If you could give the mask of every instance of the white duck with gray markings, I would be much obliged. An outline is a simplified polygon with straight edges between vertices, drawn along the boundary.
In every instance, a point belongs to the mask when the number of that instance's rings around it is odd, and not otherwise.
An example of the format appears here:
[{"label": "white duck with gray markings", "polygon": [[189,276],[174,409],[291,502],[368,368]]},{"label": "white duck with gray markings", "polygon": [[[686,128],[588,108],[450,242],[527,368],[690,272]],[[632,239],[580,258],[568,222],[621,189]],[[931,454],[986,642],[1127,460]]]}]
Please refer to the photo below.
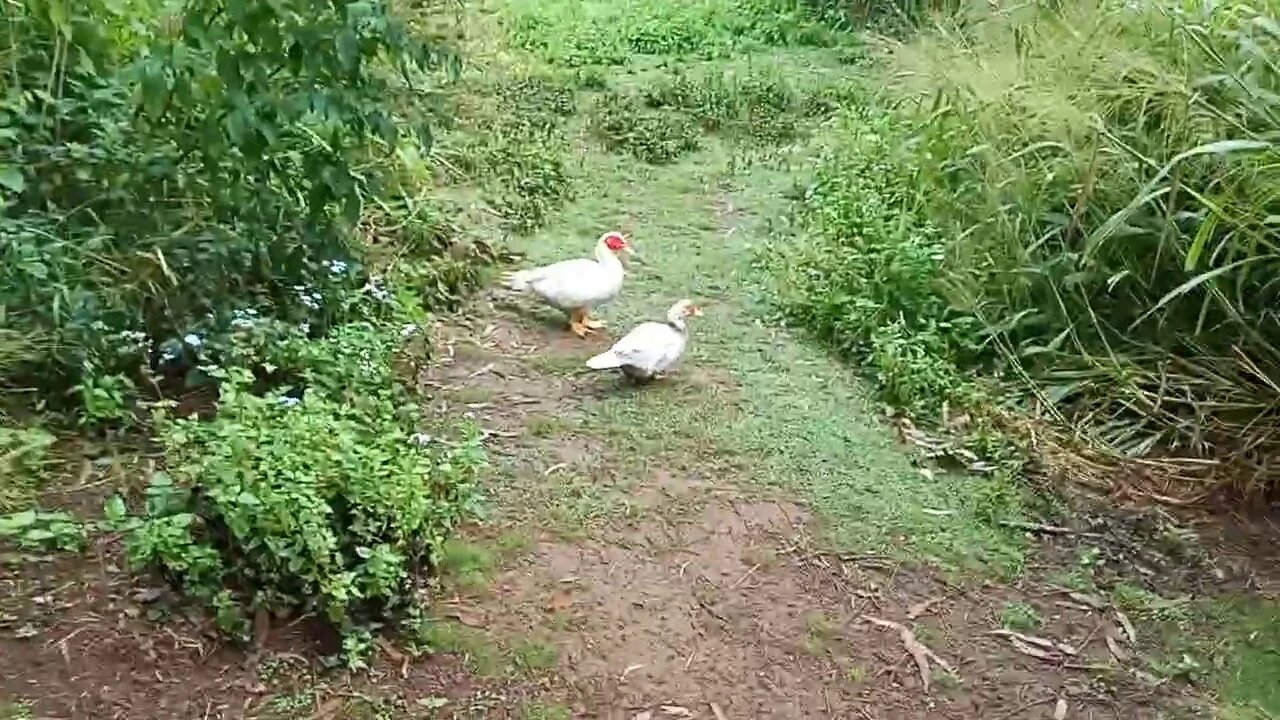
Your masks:
[{"label": "white duck with gray markings", "polygon": [[589,359],[586,364],[588,368],[596,370],[617,369],[634,380],[649,380],[661,375],[676,365],[686,349],[688,338],[688,318],[702,315],[702,310],[688,299],[681,299],[668,310],[665,322],[646,322],[638,325],[606,351]]}]

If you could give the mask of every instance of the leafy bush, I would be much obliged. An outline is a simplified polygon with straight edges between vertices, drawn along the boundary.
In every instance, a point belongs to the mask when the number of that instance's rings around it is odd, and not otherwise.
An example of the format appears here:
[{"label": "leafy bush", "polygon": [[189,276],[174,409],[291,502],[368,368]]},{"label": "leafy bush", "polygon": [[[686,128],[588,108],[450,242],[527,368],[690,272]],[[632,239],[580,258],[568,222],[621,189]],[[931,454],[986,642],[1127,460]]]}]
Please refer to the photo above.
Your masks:
[{"label": "leafy bush", "polygon": [[326,339],[295,341],[279,353],[282,364],[298,369],[297,386],[284,394],[254,395],[252,375],[242,369],[210,370],[222,381],[217,415],[211,422],[158,415],[157,426],[166,450],[167,472],[153,476],[142,517],[131,517],[120,497],[109,503],[108,518],[127,530],[131,565],[158,570],[189,596],[214,608],[220,628],[235,637],[246,638],[253,610],[314,612],[343,633],[348,662],[359,663],[370,631],[379,622],[409,607],[419,573],[431,568],[446,538],[473,502],[475,473],[484,461],[477,436],[469,435],[459,443],[431,442],[417,430],[420,420],[413,398],[396,382],[393,363],[399,335],[373,323],[357,322],[343,326]]},{"label": "leafy bush", "polygon": [[593,132],[610,151],[625,152],[644,162],[655,164],[669,163],[683,155],[698,149],[701,132],[697,124],[684,113],[645,109],[635,96],[610,91],[599,97],[590,116],[590,125]]},{"label": "leafy bush", "polygon": [[6,59],[8,90],[0,104],[0,305],[10,329],[31,342],[3,342],[3,384],[38,388],[47,400],[77,399],[90,420],[118,421],[128,417],[135,388],[151,373],[176,376],[214,352],[202,340],[237,309],[321,326],[340,319],[310,301],[316,285],[333,281],[326,263],[359,255],[351,230],[381,173],[380,148],[419,142],[424,119],[406,82],[443,65],[448,58],[413,41],[382,2],[313,3],[295,0],[264,6],[244,0],[194,0],[176,10],[154,0],[90,1],[76,4],[35,2],[16,5],[0,47]]},{"label": "leafy bush", "polygon": [[564,0],[509,0],[513,21],[511,31],[515,44],[535,52],[550,63],[569,66],[626,64],[633,54],[691,55],[704,58],[722,57],[752,47],[794,45],[830,45],[834,34],[818,21],[804,4],[790,0],[699,0],[677,3],[654,3],[641,0],[620,0],[615,2]]},{"label": "leafy bush", "polygon": [[[812,237],[771,248],[778,300],[792,322],[812,328],[880,368],[887,388],[911,408],[933,410],[920,397],[969,391],[967,385],[942,379],[956,368],[982,367],[1024,381],[1020,390],[1079,437],[1113,456],[1193,458],[1165,465],[1201,492],[1207,475],[1257,489],[1276,480],[1265,459],[1280,448],[1280,336],[1272,309],[1280,298],[1280,259],[1273,236],[1277,180],[1276,100],[1280,77],[1266,57],[1280,49],[1269,19],[1242,5],[1218,12],[1165,3],[1073,2],[972,11],[940,22],[896,48],[881,76],[887,119],[844,122],[803,211]],[[915,368],[909,379],[888,374],[890,366]]]},{"label": "leafy bush", "polygon": [[28,509],[5,516],[0,516],[0,539],[8,539],[21,549],[40,550],[79,551],[85,546],[89,527],[69,513],[62,511],[44,511],[33,509]]}]

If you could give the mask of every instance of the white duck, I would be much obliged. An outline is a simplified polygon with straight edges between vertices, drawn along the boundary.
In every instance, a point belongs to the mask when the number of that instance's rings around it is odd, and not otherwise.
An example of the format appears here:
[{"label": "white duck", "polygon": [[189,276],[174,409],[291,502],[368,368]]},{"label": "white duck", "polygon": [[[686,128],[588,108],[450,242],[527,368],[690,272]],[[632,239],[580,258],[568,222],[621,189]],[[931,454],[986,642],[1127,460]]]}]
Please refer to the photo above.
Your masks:
[{"label": "white duck", "polygon": [[618,254],[634,255],[634,249],[620,232],[609,232],[601,236],[595,248],[595,260],[582,258],[563,261],[537,268],[511,273],[505,283],[513,290],[531,292],[547,304],[569,313],[571,331],[580,337],[604,327],[605,323],[589,318],[592,308],[617,298],[626,272]]},{"label": "white duck", "polygon": [[681,299],[668,310],[665,322],[646,322],[637,326],[608,350],[589,359],[585,365],[594,370],[619,369],[630,378],[637,380],[649,380],[673,367],[681,357],[686,347],[688,336],[687,318],[702,315],[702,310],[687,299]]}]

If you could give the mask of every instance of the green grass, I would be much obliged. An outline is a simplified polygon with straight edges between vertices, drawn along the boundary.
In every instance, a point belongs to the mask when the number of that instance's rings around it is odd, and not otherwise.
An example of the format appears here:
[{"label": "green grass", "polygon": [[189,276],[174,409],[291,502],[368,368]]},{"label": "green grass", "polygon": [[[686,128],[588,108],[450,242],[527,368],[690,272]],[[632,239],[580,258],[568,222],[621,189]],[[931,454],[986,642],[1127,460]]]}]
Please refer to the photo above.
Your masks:
[{"label": "green grass", "polygon": [[495,560],[491,551],[487,548],[455,538],[445,542],[438,560],[438,573],[445,581],[460,591],[472,593],[482,591],[488,586],[489,576],[495,565]]},{"label": "green grass", "polygon": [[1016,602],[1010,602],[1005,605],[1000,614],[1000,623],[1004,628],[1015,631],[1028,632],[1038,629],[1043,623],[1043,619],[1035,609],[1026,603]]},{"label": "green grass", "polygon": [[525,672],[538,672],[550,670],[555,667],[559,657],[559,652],[556,646],[545,640],[531,638],[518,643],[511,651],[511,659],[516,668]]},{"label": "green grass", "polygon": [[439,652],[453,654],[462,659],[472,671],[482,676],[495,676],[503,670],[502,651],[497,642],[482,631],[453,621],[431,619],[419,622],[412,632],[411,642],[427,652]]},{"label": "green grass", "polygon": [[[668,166],[648,167],[594,149],[584,153],[583,170],[595,191],[566,206],[556,224],[518,244],[533,263],[584,255],[604,228],[627,226],[647,263],[630,274],[621,299],[599,310],[615,331],[661,315],[672,302],[686,295],[702,303],[707,314],[695,321],[682,377],[640,393],[618,392],[586,405],[596,428],[610,437],[612,450],[622,456],[647,452],[684,437],[700,437],[712,442],[722,455],[744,457],[745,481],[797,491],[817,509],[831,542],[846,549],[888,552],[965,568],[983,568],[1002,574],[1017,571],[1022,561],[1021,539],[981,519],[993,515],[983,504],[989,480],[941,473],[931,479],[920,472],[894,440],[875,403],[846,366],[759,323],[761,310],[751,297],[750,247],[764,238],[764,219],[786,211],[784,195],[803,176],[806,159],[802,154],[775,164],[752,164],[731,173],[732,147],[712,137],[704,150]],[[725,378],[723,385],[697,388],[688,379],[701,369]]]}]

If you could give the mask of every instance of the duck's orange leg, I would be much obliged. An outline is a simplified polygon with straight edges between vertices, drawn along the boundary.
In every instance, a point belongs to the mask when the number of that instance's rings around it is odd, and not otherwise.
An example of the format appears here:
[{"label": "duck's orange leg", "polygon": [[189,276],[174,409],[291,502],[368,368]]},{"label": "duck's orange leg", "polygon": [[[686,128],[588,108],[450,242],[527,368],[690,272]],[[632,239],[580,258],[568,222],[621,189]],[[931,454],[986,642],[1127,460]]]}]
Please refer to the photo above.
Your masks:
[{"label": "duck's orange leg", "polygon": [[583,313],[582,324],[591,331],[602,329],[605,327],[605,323],[600,320],[590,318],[591,308],[583,308]]},{"label": "duck's orange leg", "polygon": [[590,330],[586,324],[586,311],[580,307],[570,310],[569,317],[569,330],[574,334],[580,338],[585,338]]}]

